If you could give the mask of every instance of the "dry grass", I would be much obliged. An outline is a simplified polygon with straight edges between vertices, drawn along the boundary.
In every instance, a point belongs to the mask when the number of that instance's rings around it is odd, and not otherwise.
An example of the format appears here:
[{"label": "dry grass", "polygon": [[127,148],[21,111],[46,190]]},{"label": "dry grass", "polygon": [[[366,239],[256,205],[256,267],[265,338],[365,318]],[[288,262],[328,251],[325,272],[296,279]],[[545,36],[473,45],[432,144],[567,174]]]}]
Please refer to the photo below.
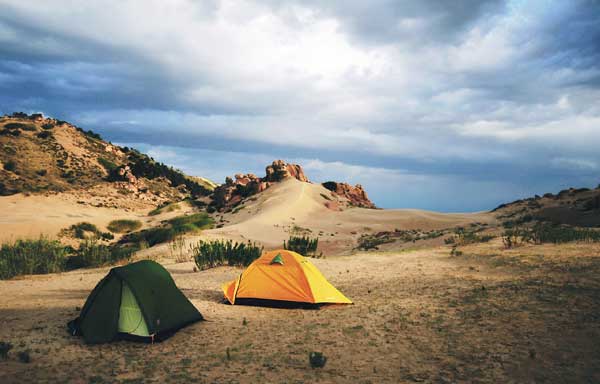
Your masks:
[{"label": "dry grass", "polygon": [[[19,350],[30,350],[32,361],[29,365],[21,364],[12,352],[2,366],[3,382],[33,381],[132,382],[290,382],[294,383],[331,382],[386,383],[409,382],[598,382],[600,378],[600,352],[597,345],[600,331],[600,246],[587,244],[528,246],[506,251],[498,239],[489,243],[464,246],[460,257],[449,257],[449,247],[398,253],[374,253],[313,261],[330,281],[355,302],[352,306],[327,307],[320,310],[291,310],[221,305],[220,285],[238,275],[241,269],[224,267],[191,274],[192,262],[167,265],[178,285],[209,321],[187,327],[165,342],[153,345],[124,342],[90,347],[64,332],[64,323],[76,315],[75,307],[81,306],[89,292],[108,269],[0,282],[4,298],[0,303],[0,340],[10,342]],[[323,369],[310,369],[308,353],[318,350],[329,358]]]}]

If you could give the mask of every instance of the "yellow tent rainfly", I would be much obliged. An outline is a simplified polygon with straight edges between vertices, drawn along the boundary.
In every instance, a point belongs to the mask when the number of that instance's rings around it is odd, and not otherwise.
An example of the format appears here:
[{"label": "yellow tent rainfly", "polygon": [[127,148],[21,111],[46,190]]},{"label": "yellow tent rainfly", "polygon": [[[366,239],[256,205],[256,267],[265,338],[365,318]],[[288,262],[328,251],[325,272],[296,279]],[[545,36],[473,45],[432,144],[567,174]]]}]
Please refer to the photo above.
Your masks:
[{"label": "yellow tent rainfly", "polygon": [[232,304],[259,301],[276,301],[296,303],[323,304],[327,303],[344,304],[351,304],[353,303],[327,281],[317,268],[306,258],[297,253],[286,250],[276,250],[265,253],[251,264],[237,279],[228,283],[223,286],[223,291],[226,299]]}]

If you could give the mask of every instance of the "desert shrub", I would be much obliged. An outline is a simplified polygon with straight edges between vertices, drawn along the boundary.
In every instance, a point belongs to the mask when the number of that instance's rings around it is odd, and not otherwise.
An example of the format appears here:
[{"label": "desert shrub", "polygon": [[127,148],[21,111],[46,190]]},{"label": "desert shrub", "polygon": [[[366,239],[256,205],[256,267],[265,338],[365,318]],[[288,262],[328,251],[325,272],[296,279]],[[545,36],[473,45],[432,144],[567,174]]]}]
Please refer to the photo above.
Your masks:
[{"label": "desert shrub", "polygon": [[333,200],[330,198],[330,197],[323,193],[320,193],[320,196],[329,201]]},{"label": "desert shrub", "polygon": [[578,241],[589,242],[600,242],[600,231],[588,228],[580,228],[563,225],[555,225],[548,223],[538,223],[528,231],[528,238],[535,243],[562,243]]},{"label": "desert shrub", "polygon": [[390,243],[396,241],[387,233],[383,233],[381,234],[365,234],[361,235],[357,241],[358,242],[357,247],[360,250],[373,250],[371,249],[377,250],[379,246],[386,243]]},{"label": "desert shrub", "polygon": [[322,354],[324,353],[318,352],[310,352],[309,355],[309,363],[312,368],[322,368],[326,365],[327,357]]},{"label": "desert shrub", "polygon": [[45,169],[39,169],[41,170],[37,170],[36,173],[37,174],[40,176],[45,176],[47,174],[47,170]]},{"label": "desert shrub", "polygon": [[47,131],[40,131],[36,136],[41,139],[46,139],[52,136],[51,132]]},{"label": "desert shrub", "polygon": [[24,350],[26,351],[22,351],[18,352],[17,356],[20,362],[25,363],[29,363],[31,362],[30,351],[28,350]]},{"label": "desert shrub", "polygon": [[104,240],[109,241],[114,239],[114,235],[112,233],[108,232],[100,232],[99,237]]},{"label": "desert shrub", "polygon": [[94,132],[91,130],[86,131],[79,127],[75,127],[77,131],[81,132],[82,133],[88,137],[94,139],[98,140],[102,140],[102,137],[98,134]]},{"label": "desert shrub", "polygon": [[214,221],[208,214],[204,213],[197,213],[190,215],[185,216],[181,216],[168,220],[167,222],[173,229],[176,233],[180,233],[193,232],[198,230],[210,228],[214,225]]},{"label": "desert shrub", "polygon": [[46,123],[42,125],[42,128],[45,130],[50,130],[54,128],[55,127],[53,123]]},{"label": "desert shrub", "polygon": [[145,177],[149,179],[154,179],[159,177],[163,177],[169,180],[172,186],[176,187],[184,184],[193,196],[208,196],[212,192],[199,183],[187,177],[183,172],[156,161],[149,157],[134,150],[128,151],[129,164],[128,164],[133,174],[137,177]]},{"label": "desert shrub", "polygon": [[247,266],[262,255],[263,248],[255,243],[240,243],[229,240],[227,241],[217,240],[215,241],[201,241],[191,247],[191,252],[198,269],[202,270],[223,265],[236,266]]},{"label": "desert shrub", "polygon": [[137,230],[142,227],[142,222],[138,220],[124,219],[119,220],[114,220],[109,223],[107,227],[110,232],[117,233],[124,233],[131,232]]},{"label": "desert shrub", "polygon": [[96,235],[99,235],[100,233],[99,229],[93,224],[86,222],[79,222],[81,223],[74,224],[69,227],[69,231],[71,231],[72,232],[74,237],[80,239],[85,239],[86,237],[85,232],[90,232]]},{"label": "desert shrub", "polygon": [[123,260],[129,260],[137,249],[133,247],[123,247],[116,245],[108,245],[100,244],[94,239],[84,241],[80,244],[79,249],[73,251],[73,254],[67,260],[65,265],[68,270],[73,269],[91,267],[96,267],[114,263]]},{"label": "desert shrub", "polygon": [[0,360],[5,360],[8,358],[8,354],[9,352],[13,347],[13,345],[9,342],[0,341]]},{"label": "desert shrub", "polygon": [[3,168],[8,171],[14,172],[16,168],[16,163],[12,160],[10,160],[3,164]]},{"label": "desert shrub", "polygon": [[4,128],[8,130],[19,130],[19,129],[27,131],[35,131],[36,129],[35,125],[31,124],[17,123],[9,123],[5,124]]},{"label": "desert shrub", "polygon": [[317,251],[318,243],[318,237],[312,238],[308,236],[290,236],[286,243],[284,239],[283,248],[300,254],[306,256],[315,256]]},{"label": "desert shrub", "polygon": [[453,238],[444,240],[446,244],[450,244],[465,245],[477,243],[488,242],[495,237],[492,235],[482,235],[478,233],[477,225],[472,225],[471,228],[467,228],[459,227],[455,228]]},{"label": "desert shrub", "polygon": [[600,231],[595,229],[574,227],[566,225],[558,225],[542,222],[526,228],[522,228],[516,227],[506,228],[502,236],[503,242],[506,248],[510,248],[525,243],[532,243],[536,244],[549,243],[553,243],[557,244],[562,243],[579,241],[584,242],[600,242]]},{"label": "desert shrub", "polygon": [[185,262],[189,259],[186,252],[185,247],[185,240],[183,236],[179,235],[170,241],[168,246],[171,254],[171,257],[174,258],[177,263]]},{"label": "desert shrub", "polygon": [[170,227],[157,227],[155,228],[151,228],[136,232],[129,233],[122,238],[121,243],[146,243],[149,248],[157,244],[158,244],[170,241],[178,234]]},{"label": "desert shrub", "polygon": [[109,174],[115,170],[118,166],[113,162],[107,159],[102,157],[98,157],[98,159],[97,159],[99,164],[102,165]]},{"label": "desert shrub", "polygon": [[135,243],[139,244],[143,242],[147,244],[147,246],[151,247],[158,244],[172,241],[177,235],[179,235],[190,232],[194,232],[202,229],[211,228],[214,224],[214,220],[205,213],[199,213],[191,215],[177,217],[165,222],[164,226],[146,229],[141,231],[128,233],[121,239],[120,243]]},{"label": "desert shrub", "polygon": [[5,243],[0,246],[0,279],[7,279],[18,275],[31,274],[43,274],[56,272],[60,272],[64,266],[68,250],[57,241],[41,237],[36,240],[17,240],[12,243]]},{"label": "desert shrub", "polygon": [[332,181],[330,181],[322,183],[323,187],[331,191],[336,191],[337,187],[337,183]]},{"label": "desert shrub", "polygon": [[171,212],[181,209],[178,203],[164,202],[164,203],[160,205],[156,208],[148,213],[149,216],[154,216],[162,213]]}]

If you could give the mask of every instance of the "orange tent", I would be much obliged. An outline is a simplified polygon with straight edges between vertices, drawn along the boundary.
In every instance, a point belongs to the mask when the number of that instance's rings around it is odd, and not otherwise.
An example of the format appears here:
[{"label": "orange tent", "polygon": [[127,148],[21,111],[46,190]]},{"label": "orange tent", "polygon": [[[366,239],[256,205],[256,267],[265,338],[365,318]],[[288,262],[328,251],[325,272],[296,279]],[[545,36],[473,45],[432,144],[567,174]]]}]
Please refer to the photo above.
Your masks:
[{"label": "orange tent", "polygon": [[265,253],[251,264],[239,277],[223,286],[224,295],[231,304],[235,304],[237,299],[255,299],[310,303],[314,304],[323,303],[338,303],[349,304],[353,303],[327,281],[317,268],[306,258],[294,252],[286,250],[276,250]]}]

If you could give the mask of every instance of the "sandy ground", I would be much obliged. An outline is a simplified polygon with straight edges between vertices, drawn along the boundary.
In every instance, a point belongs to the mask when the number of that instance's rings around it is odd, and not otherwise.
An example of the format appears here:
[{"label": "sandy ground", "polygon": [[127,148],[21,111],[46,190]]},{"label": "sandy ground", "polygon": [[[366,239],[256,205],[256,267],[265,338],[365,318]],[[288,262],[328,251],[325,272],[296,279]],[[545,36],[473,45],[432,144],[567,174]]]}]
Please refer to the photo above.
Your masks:
[{"label": "sandy ground", "polygon": [[43,235],[55,239],[61,230],[79,222],[88,222],[93,224],[103,231],[107,231],[106,227],[111,220],[128,219],[138,220],[142,222],[142,228],[158,225],[160,221],[193,212],[193,208],[188,202],[179,202],[175,210],[154,216],[148,216],[148,212],[155,207],[149,203],[141,204],[128,210],[93,206],[80,203],[83,199],[82,194],[61,193],[59,194],[26,196],[21,194],[0,197],[0,242],[11,241],[22,238],[38,238]]},{"label": "sandy ground", "polygon": [[331,196],[330,192],[319,184],[305,183],[291,178],[273,186],[246,202],[231,213],[223,215],[226,226],[205,232],[208,236],[231,238],[241,240],[252,239],[260,242],[268,248],[281,247],[283,242],[294,228],[310,230],[310,236],[319,236],[319,248],[327,254],[349,254],[356,245],[356,241],[361,234],[404,229],[437,230],[462,226],[477,222],[484,223],[495,223],[495,217],[488,213],[470,213],[448,214],[412,209],[392,209],[388,210],[356,208],[352,208],[341,211],[332,211],[324,205],[329,201],[322,196]]},{"label": "sandy ground", "polygon": [[[314,310],[295,310],[222,305],[220,285],[236,276],[241,269],[224,267],[193,273],[191,263],[164,262],[177,284],[208,320],[186,327],[165,342],[152,345],[124,342],[89,347],[80,339],[66,334],[65,323],[76,315],[92,288],[107,272],[108,268],[0,281],[0,340],[10,342],[15,346],[7,361],[0,361],[0,382],[57,382],[80,383],[137,382],[174,383],[187,382],[210,383],[377,383],[422,382],[430,383],[563,382],[600,382],[600,245],[581,244],[528,246],[506,251],[497,240],[490,243],[462,247],[463,256],[451,257],[446,247],[399,253],[368,253],[314,260],[325,276],[356,304],[349,306],[335,306]],[[308,363],[309,351],[322,351],[329,359],[324,369],[311,369]],[[32,360],[29,364],[19,362],[16,353],[30,349]]]},{"label": "sandy ground", "polygon": [[8,241],[20,238],[37,238],[42,235],[54,238],[60,230],[68,227],[73,224],[86,221],[94,224],[105,231],[107,225],[111,220],[120,219],[135,219],[145,221],[149,220],[146,216],[148,209],[129,212],[119,209],[94,207],[89,205],[77,203],[77,196],[66,194],[56,194],[47,196],[39,195],[24,196],[22,193],[16,195],[0,197],[0,242]]}]

